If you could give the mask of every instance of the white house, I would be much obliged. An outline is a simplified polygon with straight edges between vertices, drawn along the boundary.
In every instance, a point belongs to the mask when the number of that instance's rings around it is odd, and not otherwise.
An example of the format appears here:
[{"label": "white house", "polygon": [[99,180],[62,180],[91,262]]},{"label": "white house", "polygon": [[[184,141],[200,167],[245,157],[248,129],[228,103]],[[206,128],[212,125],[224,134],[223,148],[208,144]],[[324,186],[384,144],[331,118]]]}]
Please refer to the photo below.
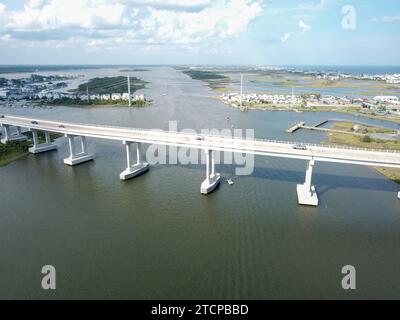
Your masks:
[{"label": "white house", "polygon": [[111,95],[109,94],[103,94],[100,96],[101,100],[110,100],[111,99]]},{"label": "white house", "polygon": [[383,103],[389,103],[398,102],[399,100],[397,96],[376,96],[372,99],[376,102]]},{"label": "white house", "polygon": [[112,93],[111,98],[113,100],[121,100],[121,94],[119,93]]}]

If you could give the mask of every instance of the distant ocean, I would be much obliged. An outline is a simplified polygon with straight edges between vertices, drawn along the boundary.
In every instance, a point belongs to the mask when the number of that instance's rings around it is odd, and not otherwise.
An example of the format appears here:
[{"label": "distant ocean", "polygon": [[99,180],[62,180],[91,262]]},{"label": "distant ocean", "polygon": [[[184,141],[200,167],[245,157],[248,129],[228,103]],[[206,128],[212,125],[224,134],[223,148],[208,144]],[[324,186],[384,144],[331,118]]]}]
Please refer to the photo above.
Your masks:
[{"label": "distant ocean", "polygon": [[[0,65],[0,74],[11,73],[30,73],[52,71],[72,70],[89,69],[96,69],[108,67],[112,68],[131,67],[141,67],[146,66],[150,67],[158,65]],[[355,74],[400,74],[400,66],[326,66],[322,66],[314,65],[316,66],[294,65],[289,65],[287,66],[280,66],[282,67],[299,69],[305,71],[324,71],[339,72]]]},{"label": "distant ocean", "polygon": [[284,67],[300,69],[304,71],[327,71],[347,73],[356,74],[400,74],[400,66],[333,66],[335,65],[329,66],[310,66],[295,65],[291,66],[286,66]]}]

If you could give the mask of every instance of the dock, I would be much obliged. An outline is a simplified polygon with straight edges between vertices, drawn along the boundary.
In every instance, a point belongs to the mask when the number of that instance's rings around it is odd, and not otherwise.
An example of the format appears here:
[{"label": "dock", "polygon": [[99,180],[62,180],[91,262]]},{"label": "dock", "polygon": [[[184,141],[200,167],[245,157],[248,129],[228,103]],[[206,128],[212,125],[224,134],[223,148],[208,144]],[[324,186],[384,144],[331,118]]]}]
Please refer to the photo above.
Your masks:
[{"label": "dock", "polygon": [[297,124],[292,127],[289,128],[285,131],[288,133],[292,133],[303,127],[305,124],[305,122],[301,122]]}]

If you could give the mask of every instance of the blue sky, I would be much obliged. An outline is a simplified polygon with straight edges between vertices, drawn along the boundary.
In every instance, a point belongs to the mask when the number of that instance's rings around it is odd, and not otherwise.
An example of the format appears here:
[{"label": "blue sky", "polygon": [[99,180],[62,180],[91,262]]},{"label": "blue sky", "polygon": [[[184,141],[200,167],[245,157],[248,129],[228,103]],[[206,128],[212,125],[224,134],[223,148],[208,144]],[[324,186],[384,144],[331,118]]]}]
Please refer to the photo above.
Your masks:
[{"label": "blue sky", "polygon": [[272,65],[400,65],[400,8],[398,0],[369,1],[364,0],[223,0],[58,0],[0,0],[0,64],[229,64]]}]

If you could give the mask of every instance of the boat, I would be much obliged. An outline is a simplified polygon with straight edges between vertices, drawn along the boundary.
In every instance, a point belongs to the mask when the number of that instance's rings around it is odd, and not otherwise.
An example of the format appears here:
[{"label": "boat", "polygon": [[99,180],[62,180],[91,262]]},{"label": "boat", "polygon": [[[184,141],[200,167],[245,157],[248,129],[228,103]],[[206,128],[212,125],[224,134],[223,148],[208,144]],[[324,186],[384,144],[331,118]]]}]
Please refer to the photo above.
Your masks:
[{"label": "boat", "polygon": [[233,185],[234,183],[232,179],[228,179],[227,182],[229,185]]}]

